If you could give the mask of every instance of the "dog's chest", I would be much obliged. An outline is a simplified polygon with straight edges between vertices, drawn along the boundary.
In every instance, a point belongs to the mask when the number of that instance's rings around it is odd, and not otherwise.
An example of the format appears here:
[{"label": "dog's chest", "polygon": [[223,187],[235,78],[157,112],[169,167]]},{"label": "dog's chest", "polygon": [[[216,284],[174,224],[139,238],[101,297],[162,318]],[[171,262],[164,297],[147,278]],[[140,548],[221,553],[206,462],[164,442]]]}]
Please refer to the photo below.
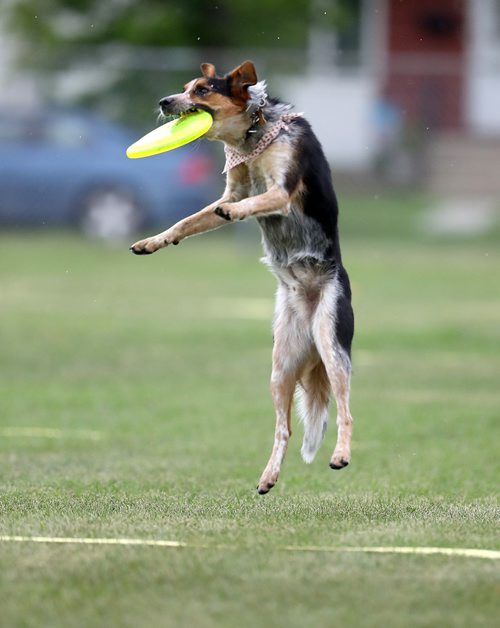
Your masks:
[{"label": "dog's chest", "polygon": [[[277,212],[266,216],[259,216],[257,220],[262,234],[262,242],[265,254],[264,261],[272,268],[284,268],[296,263],[305,263],[310,264],[321,263],[328,259],[331,243],[318,222],[311,217],[306,215],[301,204],[301,197],[297,196],[291,200],[289,210],[286,215],[282,215]],[[265,192],[275,183],[275,179],[269,175],[261,165],[262,163],[249,168],[250,182],[250,195],[254,196]]]},{"label": "dog's chest", "polygon": [[269,164],[268,159],[265,153],[247,164],[249,176],[249,196],[255,196],[264,193],[274,184],[276,175],[271,175],[275,168],[275,164]]}]

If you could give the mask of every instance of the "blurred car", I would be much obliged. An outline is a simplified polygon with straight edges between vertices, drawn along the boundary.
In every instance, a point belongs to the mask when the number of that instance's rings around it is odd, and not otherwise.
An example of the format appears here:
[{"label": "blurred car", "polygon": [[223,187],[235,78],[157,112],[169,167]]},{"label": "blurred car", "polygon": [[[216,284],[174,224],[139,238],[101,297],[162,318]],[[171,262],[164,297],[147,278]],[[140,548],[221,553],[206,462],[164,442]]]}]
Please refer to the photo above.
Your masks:
[{"label": "blurred car", "polygon": [[199,142],[165,153],[147,158],[130,160],[125,155],[126,148],[149,130],[135,132],[82,111],[57,110],[24,114],[0,113],[0,225],[17,226],[76,226],[88,235],[104,238],[126,237],[141,229],[149,227],[165,227],[203,207],[217,197],[217,189],[221,184],[215,176],[213,162],[206,148]]}]

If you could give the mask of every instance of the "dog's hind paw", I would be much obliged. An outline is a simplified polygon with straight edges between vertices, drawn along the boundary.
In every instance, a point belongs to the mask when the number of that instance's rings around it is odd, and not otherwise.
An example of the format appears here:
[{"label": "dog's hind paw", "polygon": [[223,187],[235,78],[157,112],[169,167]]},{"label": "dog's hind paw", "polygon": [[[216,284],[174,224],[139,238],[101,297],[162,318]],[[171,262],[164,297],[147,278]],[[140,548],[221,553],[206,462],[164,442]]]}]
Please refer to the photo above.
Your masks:
[{"label": "dog's hind paw", "polygon": [[274,484],[272,483],[268,483],[263,486],[258,485],[257,490],[260,495],[263,495],[269,492],[270,489],[274,487]]},{"label": "dog's hind paw", "polygon": [[268,493],[275,485],[278,480],[278,473],[274,472],[270,473],[266,471],[264,471],[257,487],[257,492],[261,495]]},{"label": "dog's hind paw", "polygon": [[343,451],[337,452],[335,451],[329,464],[330,468],[337,470],[344,468],[349,465],[350,459],[350,453],[346,451],[342,452]]}]

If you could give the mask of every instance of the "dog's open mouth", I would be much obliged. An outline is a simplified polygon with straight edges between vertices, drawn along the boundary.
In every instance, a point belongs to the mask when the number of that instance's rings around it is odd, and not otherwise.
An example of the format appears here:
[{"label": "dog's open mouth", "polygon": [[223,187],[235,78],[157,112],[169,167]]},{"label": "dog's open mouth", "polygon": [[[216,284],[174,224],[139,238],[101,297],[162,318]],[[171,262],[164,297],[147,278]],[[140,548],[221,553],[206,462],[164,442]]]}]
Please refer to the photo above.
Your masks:
[{"label": "dog's open mouth", "polygon": [[169,122],[186,117],[193,114],[203,112],[203,111],[213,115],[212,111],[207,107],[194,106],[182,112],[175,113],[169,112],[160,112],[160,116],[163,122]]}]

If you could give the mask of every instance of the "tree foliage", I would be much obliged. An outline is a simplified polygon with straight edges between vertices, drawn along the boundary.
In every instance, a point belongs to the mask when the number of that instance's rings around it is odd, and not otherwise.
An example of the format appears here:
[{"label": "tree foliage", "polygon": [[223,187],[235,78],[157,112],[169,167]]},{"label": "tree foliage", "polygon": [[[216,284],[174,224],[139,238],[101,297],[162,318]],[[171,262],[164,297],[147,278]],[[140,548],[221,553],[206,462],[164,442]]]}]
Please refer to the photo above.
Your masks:
[{"label": "tree foliage", "polygon": [[[163,59],[169,49],[198,51],[199,60],[205,60],[204,51],[241,48],[265,54],[269,51],[305,50],[312,23],[326,28],[344,23],[360,0],[231,0],[56,0],[9,0],[2,10],[7,29],[16,34],[20,42],[20,58],[24,66],[39,71],[46,92],[57,98],[57,91],[50,81],[58,74],[76,67],[91,66],[95,72],[100,68],[107,71],[109,79],[105,86],[101,82],[85,94],[86,99],[103,103],[117,115],[123,117],[136,117],[137,108],[151,112],[151,101],[174,85],[182,85],[183,79],[177,75],[175,67],[162,68],[150,62],[155,49]],[[121,68],[110,72],[108,54],[112,47],[121,51]],[[159,70],[163,73],[161,80],[163,87],[158,94]],[[145,61],[143,53],[146,48],[149,55]]]},{"label": "tree foliage", "polygon": [[213,0],[209,2],[202,0],[140,0],[45,0],[35,3],[31,0],[10,0],[10,26],[28,37],[30,42],[45,47],[62,45],[69,42],[77,44],[124,43],[133,45],[215,47],[261,46],[270,47],[286,42],[290,46],[300,46],[305,44],[311,9],[309,0]]}]

